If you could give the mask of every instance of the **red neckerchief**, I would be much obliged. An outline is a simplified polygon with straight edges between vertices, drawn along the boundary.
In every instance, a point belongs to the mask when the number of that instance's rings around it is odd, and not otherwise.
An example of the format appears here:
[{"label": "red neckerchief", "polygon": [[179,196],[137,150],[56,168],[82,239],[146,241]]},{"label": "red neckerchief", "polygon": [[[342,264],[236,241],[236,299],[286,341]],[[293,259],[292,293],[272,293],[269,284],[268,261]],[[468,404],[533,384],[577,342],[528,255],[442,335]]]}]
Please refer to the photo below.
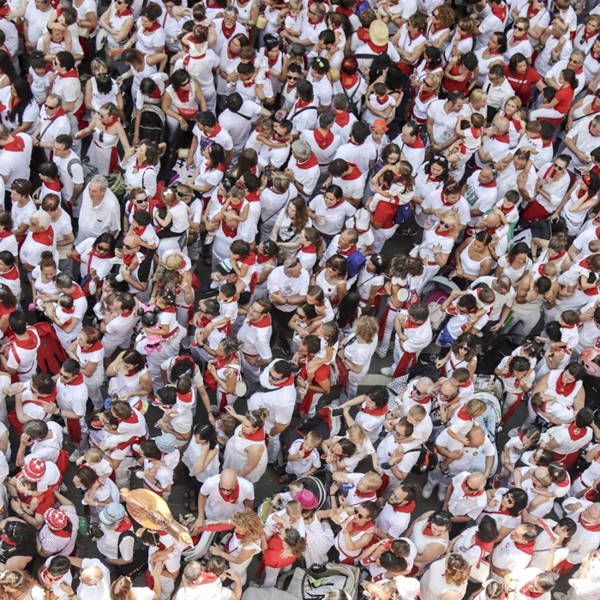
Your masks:
[{"label": "red neckerchief", "polygon": [[240,491],[240,486],[238,481],[234,490],[228,494],[226,494],[222,491],[219,485],[219,492],[221,497],[224,501],[232,504],[236,504],[238,500]]},{"label": "red neckerchief", "polygon": [[49,246],[53,244],[54,237],[54,233],[51,226],[45,230],[41,232],[36,233],[32,233],[32,238],[37,242],[44,245]]},{"label": "red neckerchief", "polygon": [[574,441],[581,439],[587,434],[587,428],[581,428],[577,427],[575,423],[571,423],[568,427],[568,431],[570,438]]},{"label": "red neckerchief", "polygon": [[528,582],[520,588],[519,593],[524,595],[530,598],[536,598],[540,597],[546,593],[545,591],[541,592],[538,592],[531,590],[531,582]]},{"label": "red neckerchief", "polygon": [[360,491],[357,487],[354,491],[356,497],[361,498],[370,498],[374,496],[375,495],[376,497],[376,491],[364,492]]},{"label": "red neckerchief", "polygon": [[472,417],[468,415],[464,406],[461,406],[461,407],[456,414],[458,418],[464,421],[472,421]]},{"label": "red neckerchief", "polygon": [[302,453],[303,458],[307,458],[312,454],[313,450],[314,449],[308,450],[304,450],[304,446],[303,443],[301,443],[299,448],[299,452]]},{"label": "red neckerchief", "polygon": [[176,308],[173,304],[173,306],[169,306],[163,309],[162,308],[162,312],[170,313],[174,313],[176,312]]},{"label": "red neckerchief", "polygon": [[313,100],[304,100],[298,99],[295,104],[294,107],[296,109],[301,109],[306,107],[310,105],[312,101]]},{"label": "red neckerchief", "polygon": [[24,149],[25,145],[23,139],[17,135],[13,135],[13,141],[4,144],[3,149],[8,151],[15,152],[20,152]]},{"label": "red neckerchief", "polygon": [[419,323],[415,322],[409,317],[407,317],[403,326],[403,329],[408,329],[417,328],[423,325],[425,323]]},{"label": "red neckerchief", "polygon": [[369,40],[368,33],[368,29],[367,29],[363,27],[359,27],[356,32],[358,39],[364,43],[367,43]]},{"label": "red neckerchief", "polygon": [[364,413],[373,416],[382,416],[386,414],[388,410],[388,405],[386,404],[382,407],[370,409],[364,407],[360,409]]},{"label": "red neckerchief", "polygon": [[519,36],[513,33],[513,36],[512,41],[516,41],[519,42],[528,39],[528,34],[526,31],[525,33]]},{"label": "red neckerchief", "polygon": [[[357,250],[356,246],[352,245],[348,249],[342,250],[338,249],[338,254],[340,254],[347,257],[349,256]],[[337,206],[338,204],[334,205]]]},{"label": "red neckerchief", "polygon": [[308,159],[303,162],[297,162],[296,165],[299,168],[304,170],[309,169],[313,167],[318,166],[318,161],[315,155],[311,151],[311,154]]},{"label": "red neckerchief", "polygon": [[370,39],[369,40],[368,38],[367,43],[370,49],[376,54],[381,54],[387,51],[388,46],[387,42],[385,45],[377,45],[373,43]]},{"label": "red neckerchief", "polygon": [[221,131],[221,127],[219,123],[216,123],[214,127],[214,131],[212,133],[208,134],[204,133],[204,135],[208,138],[212,138],[219,134]]},{"label": "red neckerchief", "polygon": [[129,517],[125,516],[119,523],[115,529],[115,531],[119,532],[119,533],[130,530],[132,527],[132,522]]},{"label": "red neckerchief", "polygon": [[148,96],[149,98],[158,99],[162,97],[162,93],[161,92],[157,85],[156,89],[151,92]]},{"label": "red neckerchief", "polygon": [[536,15],[542,10],[540,9],[534,9],[533,5],[531,3],[528,7],[528,9],[526,15],[527,18],[530,19]]},{"label": "red neckerchief", "polygon": [[176,398],[182,402],[185,403],[191,403],[193,399],[193,393],[190,389],[190,391],[186,393],[181,393],[177,392],[176,394]]},{"label": "red neckerchief", "polygon": [[418,95],[419,99],[423,102],[424,102],[437,95],[432,91],[428,91],[424,89],[426,88],[421,88],[421,89]]},{"label": "red neckerchief", "polygon": [[531,540],[530,542],[525,543],[521,543],[513,542],[516,548],[521,551],[527,554],[532,555],[534,551],[535,544],[535,540]]},{"label": "red neckerchief", "polygon": [[461,485],[462,490],[467,497],[476,497],[480,496],[484,494],[485,490],[479,490],[475,492],[471,492],[467,487],[467,478],[465,478]]},{"label": "red neckerchief", "polygon": [[412,144],[406,143],[405,145],[410,148],[415,149],[420,149],[425,147],[423,141],[419,135],[417,135],[415,140]]},{"label": "red neckerchief", "polygon": [[358,74],[351,75],[342,73],[340,77],[340,81],[343,88],[347,90],[351,88],[358,83],[359,79]]},{"label": "red neckerchief", "polygon": [[247,434],[242,431],[241,430],[242,437],[248,440],[253,441],[264,441],[265,439],[265,433],[263,428],[259,428],[256,432],[251,434]]},{"label": "red neckerchief", "polygon": [[147,28],[143,28],[143,33],[148,34],[153,32],[160,28],[160,22],[159,24],[156,20],[151,26]]},{"label": "red neckerchief", "polygon": [[492,138],[500,142],[509,144],[509,135],[510,134],[506,133],[500,135],[496,134],[492,136]]},{"label": "red neckerchief", "polygon": [[350,115],[348,111],[343,111],[334,109],[335,115],[335,122],[338,126],[343,127],[344,127],[349,123],[350,119]]},{"label": "red neckerchief", "polygon": [[589,531],[598,532],[600,531],[600,522],[599,522],[595,524],[590,524],[583,521],[582,516],[583,515],[580,515],[578,521],[581,526],[585,529]]},{"label": "red neckerchief", "polygon": [[90,353],[95,352],[102,349],[103,347],[101,340],[98,340],[95,342],[90,346],[86,349],[84,349],[80,344],[80,348],[83,353]]},{"label": "red neckerchief", "polygon": [[291,385],[293,385],[294,381],[294,376],[292,373],[289,377],[282,381],[276,383],[274,387],[280,388],[285,387]]},{"label": "red neckerchief", "polygon": [[499,6],[495,4],[492,4],[491,11],[496,17],[497,17],[504,23],[507,13],[507,5],[503,4]]},{"label": "red neckerchief", "polygon": [[564,248],[562,251],[555,256],[553,257],[548,257],[548,261],[554,261],[559,260],[563,258],[567,252],[566,248],[565,250]]},{"label": "red neckerchief", "polygon": [[552,178],[556,175],[557,172],[553,164],[552,164],[546,171],[544,174],[543,179],[546,179],[547,177],[551,179]]},{"label": "red neckerchief", "polygon": [[0,239],[3,239],[12,235],[13,235],[12,231],[2,231],[4,232],[0,232]]},{"label": "red neckerchief", "polygon": [[434,230],[434,232],[438,235],[442,237],[449,237],[450,235],[450,231],[448,230],[440,231],[439,228],[439,224]]},{"label": "red neckerchief", "polygon": [[132,10],[129,8],[124,9],[126,10],[121,11],[115,10],[115,16],[118,17],[128,16],[133,14]]},{"label": "red neckerchief", "polygon": [[326,133],[322,133],[320,129],[315,129],[313,132],[314,138],[318,146],[323,150],[329,147],[333,143],[334,139],[334,135],[330,130],[326,130]]},{"label": "red neckerchief", "polygon": [[28,328],[26,329],[27,339],[20,339],[13,335],[10,339],[10,342],[13,343],[20,348],[27,350],[31,350],[36,348],[38,341],[37,337],[31,329]]},{"label": "red neckerchief", "polygon": [[556,385],[556,389],[557,393],[563,396],[569,396],[574,390],[577,382],[575,381],[568,383],[563,382],[563,373],[562,371],[557,380]]},{"label": "red neckerchief", "polygon": [[484,542],[479,539],[476,533],[475,535],[475,545],[476,545],[481,548],[481,549],[485,554],[489,554],[492,550],[494,546],[495,542],[494,541],[490,542]]},{"label": "red neckerchief", "polygon": [[413,499],[413,501],[406,503],[408,504],[400,505],[391,505],[394,511],[394,512],[405,513],[411,513],[415,510],[416,506],[416,503]]},{"label": "red neckerchief", "polygon": [[69,70],[62,74],[57,72],[57,76],[61,78],[77,78],[79,77],[78,72],[76,67],[73,67],[75,68]]},{"label": "red neckerchief", "polygon": [[180,89],[176,90],[175,91],[175,92],[178,98],[182,103],[186,103],[189,102],[190,94],[190,90]]},{"label": "red neckerchief", "polygon": [[51,180],[49,181],[43,182],[44,186],[50,190],[58,192],[62,191],[61,190],[61,185],[60,180]]},{"label": "red neckerchief", "polygon": [[361,171],[359,169],[356,164],[349,162],[348,161],[348,166],[352,169],[350,173],[342,176],[342,179],[346,181],[359,179],[362,175]]},{"label": "red neckerchief", "polygon": [[253,86],[255,83],[255,79],[253,78],[252,80],[246,81],[242,81],[243,85],[245,88],[249,88]]},{"label": "red neckerchief", "polygon": [[57,529],[59,530],[54,529],[48,525],[50,532],[54,535],[58,537],[65,538],[70,538],[71,536],[71,532],[69,532],[64,529]]},{"label": "red neckerchief", "polygon": [[125,254],[125,252],[122,256],[122,261],[125,266],[130,266],[135,258],[136,254]]},{"label": "red neckerchief", "polygon": [[120,419],[121,418],[117,418],[120,424],[121,422],[131,424],[137,424],[139,421],[137,414],[133,411],[132,411],[131,415],[128,417]]},{"label": "red neckerchief", "polygon": [[[361,531],[365,531],[369,529],[373,526],[373,522],[369,520],[363,525],[358,525],[354,519],[350,524],[350,528],[349,526],[350,532],[348,532],[352,535],[353,534]],[[358,492],[356,489],[355,493],[358,494]]]},{"label": "red neckerchief", "polygon": [[338,5],[337,5],[335,9],[335,12],[339,14],[343,14],[349,17],[353,15],[354,13],[353,9],[351,8],[343,8],[342,6]]},{"label": "red neckerchief", "polygon": [[19,278],[19,272],[16,266],[14,264],[13,266],[6,271],[7,272],[0,273],[0,277],[4,279],[11,280],[18,280]]},{"label": "red neckerchief", "polygon": [[384,98],[379,98],[379,96],[375,95],[375,99],[376,101],[379,105],[384,105],[388,100],[390,95],[386,94],[382,97]]},{"label": "red neckerchief", "polygon": [[254,327],[261,328],[266,328],[271,326],[272,322],[271,317],[269,313],[265,313],[259,320],[252,322],[254,321],[248,321],[248,324]]},{"label": "red neckerchief", "polygon": [[225,22],[223,19],[222,23],[221,28],[223,34],[224,34],[225,38],[229,39],[232,35],[235,29],[235,24],[231,27],[226,27]]},{"label": "red neckerchief", "polygon": [[422,531],[423,535],[431,537],[439,537],[435,535],[432,529],[432,526],[431,522],[427,522],[425,526],[423,527]]},{"label": "red neckerchief", "polygon": [[316,254],[317,250],[316,246],[313,244],[307,244],[309,245],[304,245],[300,246],[300,251],[307,254]]}]

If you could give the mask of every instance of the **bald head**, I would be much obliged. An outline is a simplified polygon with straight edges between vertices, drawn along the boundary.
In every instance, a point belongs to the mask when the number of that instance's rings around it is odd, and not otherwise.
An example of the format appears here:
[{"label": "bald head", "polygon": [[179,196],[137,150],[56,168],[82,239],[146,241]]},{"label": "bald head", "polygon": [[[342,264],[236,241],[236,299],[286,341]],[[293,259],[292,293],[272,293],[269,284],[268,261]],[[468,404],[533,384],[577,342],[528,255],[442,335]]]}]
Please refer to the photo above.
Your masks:
[{"label": "bald head", "polygon": [[90,566],[83,569],[80,574],[80,581],[86,585],[91,586],[98,584],[102,578],[103,573],[99,566]]},{"label": "bald head", "polygon": [[500,115],[496,115],[493,120],[493,124],[499,134],[503,134],[509,131],[510,121],[505,117]]},{"label": "bald head", "polygon": [[476,425],[471,428],[471,429],[467,435],[469,442],[469,447],[478,447],[482,446],[485,440],[485,434],[482,428]]},{"label": "bald head", "polygon": [[440,387],[440,392],[444,397],[448,398],[452,398],[456,396],[458,391],[458,387],[449,380],[445,380]]},{"label": "bald head", "polygon": [[227,468],[222,471],[220,479],[220,487],[227,489],[233,489],[237,485],[238,481],[237,473],[231,468]]},{"label": "bald head", "polygon": [[473,490],[480,490],[484,488],[486,483],[486,478],[484,474],[479,472],[477,472],[470,475],[467,479],[468,486]]}]

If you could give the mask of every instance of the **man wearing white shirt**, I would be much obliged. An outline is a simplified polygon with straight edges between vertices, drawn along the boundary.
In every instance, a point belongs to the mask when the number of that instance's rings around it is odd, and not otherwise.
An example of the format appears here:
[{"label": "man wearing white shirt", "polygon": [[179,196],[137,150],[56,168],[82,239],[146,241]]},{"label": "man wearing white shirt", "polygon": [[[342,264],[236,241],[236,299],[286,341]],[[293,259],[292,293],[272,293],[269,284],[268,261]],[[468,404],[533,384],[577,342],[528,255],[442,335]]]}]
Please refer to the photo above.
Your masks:
[{"label": "man wearing white shirt", "polygon": [[446,100],[436,100],[431,103],[427,111],[427,118],[426,125],[432,149],[439,151],[447,147],[453,142],[456,137],[455,130],[459,113],[466,101],[464,93],[458,91],[449,93]]},{"label": "man wearing white shirt", "polygon": [[2,149],[0,152],[0,175],[3,179],[5,184],[5,188],[9,189],[15,179],[24,179],[29,180],[30,174],[30,167],[32,148],[32,140],[31,136],[25,133],[13,134],[4,126],[0,124],[0,146]]},{"label": "man wearing white shirt", "polygon": [[503,66],[499,64],[493,64],[490,68],[487,76],[483,84],[482,90],[487,94],[488,120],[490,122],[498,110],[502,109],[506,101],[510,98],[514,96],[514,91],[507,79],[505,75]]},{"label": "man wearing white shirt", "polygon": [[266,298],[259,298],[250,305],[246,318],[237,335],[238,339],[244,343],[241,354],[242,362],[242,371],[247,381],[257,382],[260,375],[260,370],[271,361],[272,357],[270,342],[272,331],[272,324],[269,312],[272,303]]},{"label": "man wearing white shirt", "polygon": [[95,175],[83,192],[79,220],[79,230],[76,240],[76,244],[90,237],[95,238],[105,232],[115,234],[121,230],[120,215],[120,207],[117,199],[113,192],[108,188],[107,180],[102,175]]},{"label": "man wearing white shirt", "polygon": [[48,160],[54,147],[54,142],[58,136],[71,134],[71,124],[67,115],[62,108],[61,99],[57,94],[49,94],[41,108],[39,123],[34,131],[32,136],[34,145],[42,147]]},{"label": "man wearing white shirt", "polygon": [[268,116],[270,113],[254,101],[242,98],[240,94],[234,92],[227,97],[227,108],[218,116],[218,122],[224,130],[230,132],[233,144],[233,150],[234,156],[239,155],[243,150],[252,128],[252,123],[260,116]]}]

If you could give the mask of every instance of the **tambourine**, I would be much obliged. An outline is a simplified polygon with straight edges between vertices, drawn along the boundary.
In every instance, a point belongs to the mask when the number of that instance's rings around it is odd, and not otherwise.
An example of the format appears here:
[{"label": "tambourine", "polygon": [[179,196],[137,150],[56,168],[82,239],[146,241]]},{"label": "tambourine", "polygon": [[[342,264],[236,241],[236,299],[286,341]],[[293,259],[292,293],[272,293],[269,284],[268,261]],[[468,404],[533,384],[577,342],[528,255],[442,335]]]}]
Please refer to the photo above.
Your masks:
[{"label": "tambourine", "polygon": [[193,542],[188,530],[174,519],[168,506],[164,499],[152,491],[143,488],[132,490],[125,488],[121,488],[120,493],[125,502],[127,510],[131,517],[144,528],[155,531],[166,531],[181,543],[186,546],[193,546]]}]

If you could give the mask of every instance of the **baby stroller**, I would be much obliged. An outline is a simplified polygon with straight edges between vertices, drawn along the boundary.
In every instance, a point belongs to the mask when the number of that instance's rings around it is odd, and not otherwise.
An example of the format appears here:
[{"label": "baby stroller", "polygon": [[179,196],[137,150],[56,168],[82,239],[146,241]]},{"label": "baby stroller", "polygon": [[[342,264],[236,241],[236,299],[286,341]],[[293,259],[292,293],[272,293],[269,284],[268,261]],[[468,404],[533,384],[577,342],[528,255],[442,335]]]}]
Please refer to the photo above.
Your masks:
[{"label": "baby stroller", "polygon": [[330,591],[339,589],[345,591],[348,600],[357,600],[360,587],[360,568],[355,566],[340,564],[326,563],[328,564],[313,564],[305,570],[297,566],[291,573],[284,573],[279,577],[278,586],[285,590],[296,598],[303,600],[320,600]]},{"label": "baby stroller", "polygon": [[454,282],[447,278],[442,276],[435,276],[422,288],[420,295],[423,303],[429,307],[430,319],[434,334],[437,334],[442,328],[448,316],[442,309],[442,305],[450,295],[453,290],[458,290],[459,288]]}]

